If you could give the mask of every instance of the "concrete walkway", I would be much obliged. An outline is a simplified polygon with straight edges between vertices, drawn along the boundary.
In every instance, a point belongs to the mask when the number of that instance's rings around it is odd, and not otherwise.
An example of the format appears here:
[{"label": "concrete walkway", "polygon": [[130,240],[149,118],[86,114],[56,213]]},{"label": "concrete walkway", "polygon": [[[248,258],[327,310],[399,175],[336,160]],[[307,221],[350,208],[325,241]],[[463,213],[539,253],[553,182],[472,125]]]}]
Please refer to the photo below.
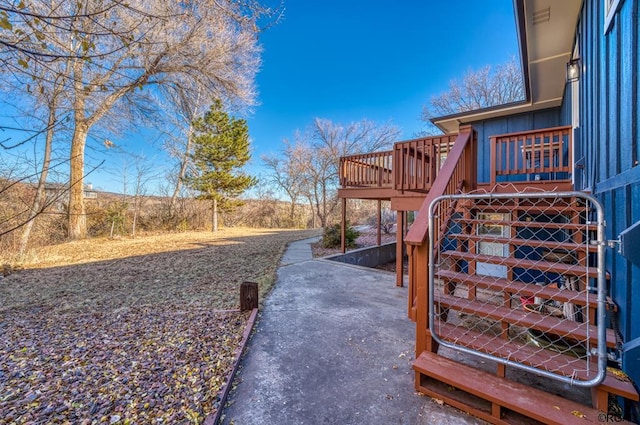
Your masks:
[{"label": "concrete walkway", "polygon": [[406,316],[407,288],[395,288],[395,274],[324,260],[313,260],[309,244],[313,239],[291,243],[281,261],[275,288],[263,303],[260,318],[236,379],[236,388],[231,394],[223,418],[223,424],[247,425],[318,424],[479,424],[483,422],[417,393],[414,389],[414,374],[412,368],[415,326]]}]

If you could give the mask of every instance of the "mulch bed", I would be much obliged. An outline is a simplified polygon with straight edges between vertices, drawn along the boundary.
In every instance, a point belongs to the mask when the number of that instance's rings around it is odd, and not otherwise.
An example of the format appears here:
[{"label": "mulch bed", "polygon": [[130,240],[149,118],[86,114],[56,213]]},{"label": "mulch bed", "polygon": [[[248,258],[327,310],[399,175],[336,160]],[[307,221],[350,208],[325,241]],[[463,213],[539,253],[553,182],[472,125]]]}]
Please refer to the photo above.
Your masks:
[{"label": "mulch bed", "polygon": [[159,311],[154,308],[138,308],[125,311],[64,316],[31,314],[6,318],[0,324],[2,339],[0,343],[0,419],[0,423],[37,424],[59,423],[80,424],[202,423],[207,415],[218,408],[218,395],[232,369],[237,347],[241,339],[250,312],[212,312],[204,308],[194,308],[183,311]]}]

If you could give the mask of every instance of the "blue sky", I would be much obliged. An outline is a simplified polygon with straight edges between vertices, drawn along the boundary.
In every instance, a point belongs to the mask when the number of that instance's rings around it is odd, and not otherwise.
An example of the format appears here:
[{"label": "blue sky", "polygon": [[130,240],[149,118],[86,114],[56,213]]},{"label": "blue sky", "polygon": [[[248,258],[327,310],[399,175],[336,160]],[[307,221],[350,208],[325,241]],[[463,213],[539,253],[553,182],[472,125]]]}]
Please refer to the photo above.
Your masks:
[{"label": "blue sky", "polygon": [[[317,117],[346,125],[364,119],[382,123],[392,122],[402,130],[402,139],[413,138],[425,125],[419,119],[422,108],[432,96],[445,91],[450,80],[462,76],[468,69],[477,69],[485,65],[502,63],[518,53],[512,0],[454,0],[440,1],[418,0],[397,0],[393,2],[377,0],[285,0],[285,10],[281,21],[261,35],[260,42],[263,47],[263,65],[257,77],[258,104],[247,117],[252,144],[253,159],[248,167],[249,174],[259,175],[263,172],[260,158],[263,154],[279,152],[283,139],[292,139],[297,129],[303,131]],[[86,179],[99,189],[118,192],[123,190],[122,155],[112,151],[95,151],[87,150],[87,170],[105,158],[105,164]],[[156,132],[143,130],[123,136],[114,142],[127,151],[155,159],[160,167],[168,164]]]},{"label": "blue sky", "polygon": [[424,127],[419,118],[423,106],[430,97],[446,90],[449,80],[462,76],[470,67],[475,69],[488,64],[499,64],[518,54],[512,0],[384,1],[329,0],[320,2],[300,1],[287,1],[284,18],[280,24],[267,31],[261,38],[264,49],[263,66],[257,80],[260,93],[259,105],[248,119],[254,150],[254,163],[263,152],[277,151],[283,138],[292,138],[296,129],[303,130],[316,116],[345,124],[365,118],[378,122],[392,122],[401,128],[404,138],[411,138]]}]

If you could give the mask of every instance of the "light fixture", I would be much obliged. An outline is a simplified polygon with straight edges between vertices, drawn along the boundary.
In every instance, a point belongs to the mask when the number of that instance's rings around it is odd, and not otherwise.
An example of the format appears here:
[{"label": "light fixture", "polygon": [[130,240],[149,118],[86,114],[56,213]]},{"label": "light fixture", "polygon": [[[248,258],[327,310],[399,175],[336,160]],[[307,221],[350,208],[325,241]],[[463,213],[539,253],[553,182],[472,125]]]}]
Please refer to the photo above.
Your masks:
[{"label": "light fixture", "polygon": [[578,81],[580,77],[580,58],[573,58],[567,63],[566,68],[566,81],[571,82]]}]

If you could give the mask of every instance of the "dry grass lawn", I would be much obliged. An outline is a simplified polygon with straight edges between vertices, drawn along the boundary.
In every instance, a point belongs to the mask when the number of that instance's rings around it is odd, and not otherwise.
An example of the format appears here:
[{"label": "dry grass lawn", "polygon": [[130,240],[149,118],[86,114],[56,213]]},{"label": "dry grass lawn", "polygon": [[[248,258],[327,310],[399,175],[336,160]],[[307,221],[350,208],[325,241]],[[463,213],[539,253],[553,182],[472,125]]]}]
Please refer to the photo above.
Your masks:
[{"label": "dry grass lawn", "polygon": [[245,313],[218,311],[238,308],[239,286],[242,281],[258,281],[262,297],[272,285],[280,256],[289,242],[317,235],[317,231],[286,231],[227,228],[217,233],[193,232],[115,240],[97,239],[67,243],[40,250],[17,272],[0,279],[0,419],[0,423],[67,423],[71,424],[200,423],[217,409],[218,396],[229,372],[248,317]]},{"label": "dry grass lawn", "polygon": [[260,282],[261,296],[267,291],[273,281],[278,261],[288,242],[316,235],[317,231],[264,230],[243,228],[225,228],[217,233],[205,232],[189,232],[142,237],[135,239],[91,239],[47,247],[33,254],[30,262],[20,265],[23,269],[0,280],[0,313],[19,312],[37,312],[110,311],[145,305],[159,305],[183,308],[196,305],[213,309],[229,309],[238,307],[238,287],[243,280]]}]

